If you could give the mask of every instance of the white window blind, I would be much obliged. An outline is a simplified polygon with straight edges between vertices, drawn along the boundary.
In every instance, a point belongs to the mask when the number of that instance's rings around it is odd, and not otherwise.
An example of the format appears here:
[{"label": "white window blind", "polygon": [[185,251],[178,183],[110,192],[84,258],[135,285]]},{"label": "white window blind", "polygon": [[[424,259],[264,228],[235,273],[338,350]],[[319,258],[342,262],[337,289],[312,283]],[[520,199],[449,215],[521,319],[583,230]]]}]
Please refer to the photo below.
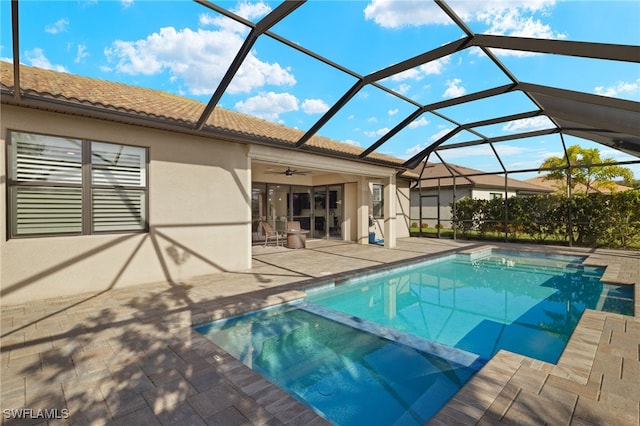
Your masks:
[{"label": "white window blind", "polygon": [[14,234],[21,235],[64,233],[80,233],[82,229],[82,196],[80,188],[58,188],[36,187],[17,187],[14,192],[16,211]]},{"label": "white window blind", "polygon": [[383,193],[384,188],[383,185],[377,184],[373,184],[372,189],[372,214],[374,218],[383,218],[383,206],[384,202]]},{"label": "white window blind", "polygon": [[82,179],[82,168],[81,141],[77,140],[43,136],[21,133],[12,133],[12,141],[15,145],[14,156],[13,178],[20,181],[80,184]]},{"label": "white window blind", "polygon": [[8,213],[11,225],[11,237],[23,236],[135,231],[146,230],[147,178],[147,149],[139,147],[18,132],[10,132],[9,145],[9,200]]},{"label": "white window blind", "polygon": [[92,184],[116,186],[144,186],[146,177],[145,167],[146,167],[145,149],[136,147],[94,142],[92,144]]},{"label": "white window blind", "polygon": [[145,229],[145,200],[144,191],[112,189],[94,189],[92,194],[93,220],[93,229],[95,232],[106,231],[138,231]]}]

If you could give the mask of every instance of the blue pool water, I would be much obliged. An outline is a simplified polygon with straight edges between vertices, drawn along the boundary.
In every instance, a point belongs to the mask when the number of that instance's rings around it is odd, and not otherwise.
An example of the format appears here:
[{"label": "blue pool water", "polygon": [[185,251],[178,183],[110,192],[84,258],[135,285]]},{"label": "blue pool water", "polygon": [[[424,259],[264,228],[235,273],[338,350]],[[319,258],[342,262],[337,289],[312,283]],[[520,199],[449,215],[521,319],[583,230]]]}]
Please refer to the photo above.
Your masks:
[{"label": "blue pool water", "polygon": [[522,256],[509,252],[495,251],[488,255],[471,261],[468,256],[454,255],[443,261],[433,261],[397,270],[366,276],[330,290],[318,292],[307,297],[307,301],[425,338],[477,354],[486,359],[503,349],[552,363],[556,362],[585,309],[598,309],[633,315],[632,287],[603,285],[600,281],[604,269],[579,265],[581,258],[562,256]]},{"label": "blue pool water", "polygon": [[196,329],[238,359],[287,391],[337,425],[423,424],[441,408],[494,353],[503,349],[550,362],[556,362],[584,310],[588,308],[633,315],[632,286],[604,286],[600,281],[603,269],[582,266],[580,257],[552,256],[522,256],[509,252],[494,251],[472,256],[455,255],[361,277],[337,286],[328,286],[310,293],[303,302],[207,324]]},{"label": "blue pool water", "polygon": [[230,354],[316,410],[320,414],[337,425],[389,425],[393,424],[422,425],[462,387],[480,365],[472,364],[464,366],[392,341],[361,331],[293,306],[287,306],[198,327],[197,330],[226,350]]}]

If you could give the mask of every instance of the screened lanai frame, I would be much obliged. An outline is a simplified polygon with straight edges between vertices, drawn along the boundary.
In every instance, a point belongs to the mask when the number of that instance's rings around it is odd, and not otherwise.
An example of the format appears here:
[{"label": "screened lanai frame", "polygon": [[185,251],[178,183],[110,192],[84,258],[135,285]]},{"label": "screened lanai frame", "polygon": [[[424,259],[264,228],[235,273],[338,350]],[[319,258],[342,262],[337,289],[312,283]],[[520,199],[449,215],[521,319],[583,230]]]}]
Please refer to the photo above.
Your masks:
[{"label": "screened lanai frame", "polygon": [[[331,151],[331,155],[358,161],[392,166],[398,168],[398,175],[413,179],[418,186],[422,178],[406,171],[415,169],[444,150],[487,144],[495,154],[500,170],[487,173],[507,176],[540,169],[513,170],[506,167],[494,145],[502,142],[544,135],[559,134],[566,154],[563,135],[570,135],[621,151],[640,159],[640,102],[608,97],[520,81],[496,55],[493,49],[502,49],[522,52],[640,64],[640,46],[551,39],[527,38],[474,33],[446,1],[434,0],[437,6],[464,35],[460,38],[366,75],[362,75],[274,32],[272,28],[305,5],[306,1],[284,1],[256,22],[244,18],[218,4],[203,0],[194,0],[203,10],[212,11],[247,27],[250,31],[194,125],[164,121],[163,126],[207,137],[217,137],[228,140],[239,140],[239,135],[225,129],[208,125],[208,120],[255,44],[263,38],[268,38],[350,77],[355,81],[329,109],[292,144],[257,135],[242,135],[243,141],[254,142],[293,150],[322,152],[322,148],[312,146],[307,143],[351,101],[364,89],[371,87],[384,92],[416,108],[400,120],[398,124],[357,155]],[[418,67],[473,48],[480,50],[491,61],[507,83],[450,99],[424,104],[386,86],[385,80]],[[404,129],[416,120],[423,116],[435,117],[453,126],[450,131],[402,163],[393,163],[372,154],[380,150]],[[443,113],[444,109],[517,92],[527,97],[536,106],[532,110],[466,123],[457,121]],[[535,118],[545,116],[553,125],[548,129],[498,136],[486,136],[478,128],[521,119]],[[19,0],[13,0],[12,5],[12,20],[14,83],[13,96],[18,103],[23,95],[20,89]],[[66,102],[31,94],[23,94],[31,102]],[[462,142],[451,142],[461,132],[473,135],[478,139]],[[615,164],[640,164],[639,159]],[[124,113],[113,111],[114,115]]]}]

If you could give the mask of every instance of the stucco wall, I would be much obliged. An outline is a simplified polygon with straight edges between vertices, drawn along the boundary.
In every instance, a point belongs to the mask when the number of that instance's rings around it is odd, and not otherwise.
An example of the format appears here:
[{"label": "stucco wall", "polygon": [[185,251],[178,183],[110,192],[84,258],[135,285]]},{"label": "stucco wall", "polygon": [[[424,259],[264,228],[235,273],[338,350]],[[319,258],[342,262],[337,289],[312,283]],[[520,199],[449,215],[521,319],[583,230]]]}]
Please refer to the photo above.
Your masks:
[{"label": "stucco wall", "polygon": [[[246,146],[167,132],[37,111],[20,109],[3,105],[1,131],[2,140],[0,197],[2,201],[0,235],[0,271],[1,304],[15,304],[29,300],[69,295],[162,280],[179,281],[183,278],[222,271],[249,268],[251,256],[250,237],[250,171]],[[5,159],[7,130],[17,130],[149,147],[149,218],[150,229],[149,233],[25,238],[6,240],[6,190],[7,168]]]}]

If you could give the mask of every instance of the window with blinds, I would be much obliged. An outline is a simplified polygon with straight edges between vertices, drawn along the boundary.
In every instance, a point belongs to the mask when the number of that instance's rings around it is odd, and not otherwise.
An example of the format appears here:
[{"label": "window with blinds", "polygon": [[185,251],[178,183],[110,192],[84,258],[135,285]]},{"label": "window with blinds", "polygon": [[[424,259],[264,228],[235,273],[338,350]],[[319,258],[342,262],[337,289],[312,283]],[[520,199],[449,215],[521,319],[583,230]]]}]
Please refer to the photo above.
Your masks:
[{"label": "window with blinds", "polygon": [[380,184],[373,184],[372,189],[372,216],[377,219],[382,219],[384,214],[384,198],[383,196],[384,186]]},{"label": "window with blinds", "polygon": [[10,132],[8,148],[9,166],[9,193],[8,216],[10,220],[11,237],[65,234],[87,234],[105,232],[145,231],[147,227],[147,152],[146,148],[20,132]]}]

